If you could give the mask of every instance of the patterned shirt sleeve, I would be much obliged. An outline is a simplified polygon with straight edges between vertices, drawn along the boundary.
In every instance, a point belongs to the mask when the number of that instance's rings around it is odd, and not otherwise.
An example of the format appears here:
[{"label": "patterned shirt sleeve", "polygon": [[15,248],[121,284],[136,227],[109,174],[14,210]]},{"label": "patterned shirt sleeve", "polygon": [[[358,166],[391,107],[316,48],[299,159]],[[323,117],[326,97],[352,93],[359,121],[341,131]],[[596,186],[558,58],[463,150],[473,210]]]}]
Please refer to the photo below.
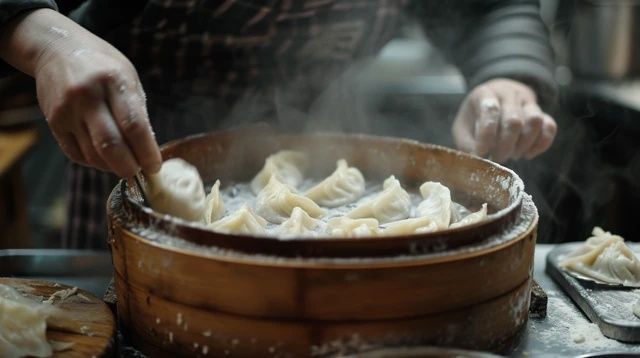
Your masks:
[{"label": "patterned shirt sleeve", "polygon": [[[0,29],[10,20],[14,17],[25,11],[41,8],[48,8],[56,10],[58,9],[56,2],[53,0],[0,0]],[[7,75],[15,71],[7,64],[4,61],[0,60],[0,77]]]},{"label": "patterned shirt sleeve", "polygon": [[450,2],[438,1],[415,1],[412,5],[430,40],[443,51],[446,57],[459,67],[466,79],[468,88],[472,88],[490,79],[500,77],[515,79],[528,85],[534,89],[543,108],[547,109],[556,103],[557,87],[553,77],[554,55],[550,44],[548,31],[540,17],[538,0],[495,0],[475,1],[469,0],[452,6]]}]

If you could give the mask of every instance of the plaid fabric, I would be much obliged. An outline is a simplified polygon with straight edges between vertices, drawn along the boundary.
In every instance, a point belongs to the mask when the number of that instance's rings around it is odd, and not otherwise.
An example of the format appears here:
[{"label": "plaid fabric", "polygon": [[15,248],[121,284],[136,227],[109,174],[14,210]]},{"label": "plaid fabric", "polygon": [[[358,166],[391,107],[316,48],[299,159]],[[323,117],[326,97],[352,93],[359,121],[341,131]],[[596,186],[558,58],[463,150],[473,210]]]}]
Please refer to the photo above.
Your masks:
[{"label": "plaid fabric", "polygon": [[[275,97],[284,90],[289,106],[304,111],[313,99],[330,81],[341,73],[355,60],[375,53],[392,37],[396,30],[405,0],[150,0],[141,14],[129,25],[115,30],[108,38],[135,64],[147,93],[149,113],[159,143],[190,134],[238,124],[243,121],[275,118]],[[111,175],[71,164],[69,170],[69,191],[68,222],[63,234],[62,246],[74,248],[106,248],[105,202],[117,179]]]}]

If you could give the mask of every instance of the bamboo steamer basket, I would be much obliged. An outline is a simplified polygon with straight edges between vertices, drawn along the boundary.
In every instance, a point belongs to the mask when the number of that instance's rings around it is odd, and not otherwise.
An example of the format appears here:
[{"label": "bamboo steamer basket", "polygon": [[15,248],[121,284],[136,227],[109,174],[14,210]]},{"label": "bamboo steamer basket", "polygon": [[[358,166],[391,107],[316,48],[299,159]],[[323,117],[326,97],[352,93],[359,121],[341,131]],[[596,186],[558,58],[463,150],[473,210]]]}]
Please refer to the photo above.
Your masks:
[{"label": "bamboo steamer basket", "polygon": [[517,174],[495,163],[448,149],[407,140],[359,135],[329,134],[283,134],[261,129],[240,129],[193,136],[167,144],[162,148],[163,158],[181,157],[196,166],[206,183],[220,178],[221,182],[248,181],[258,172],[268,155],[280,149],[300,149],[314,158],[307,174],[320,178],[332,171],[338,158],[345,158],[369,179],[382,179],[393,173],[406,187],[415,188],[426,180],[440,181],[450,188],[454,200],[472,208],[487,202],[491,212],[487,221],[466,227],[427,234],[382,238],[297,239],[289,240],[213,233],[199,226],[166,217],[143,206],[137,190],[121,181],[108,200],[109,234],[114,265],[119,319],[135,345],[153,356],[197,355],[204,356],[321,356],[379,346],[430,344],[496,351],[524,327],[527,318],[538,215]]}]

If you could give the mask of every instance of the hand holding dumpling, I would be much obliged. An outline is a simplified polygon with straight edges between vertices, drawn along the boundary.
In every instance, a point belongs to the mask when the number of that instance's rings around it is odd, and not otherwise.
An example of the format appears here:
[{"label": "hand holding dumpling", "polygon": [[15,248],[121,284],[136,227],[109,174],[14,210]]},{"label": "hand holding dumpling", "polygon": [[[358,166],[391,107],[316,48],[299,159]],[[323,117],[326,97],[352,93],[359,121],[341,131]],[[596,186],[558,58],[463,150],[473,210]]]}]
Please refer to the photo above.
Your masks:
[{"label": "hand holding dumpling", "polygon": [[147,197],[153,209],[159,212],[175,216],[190,221],[202,221],[202,216],[205,206],[205,193],[202,180],[196,168],[182,159],[178,158],[173,158],[164,162],[159,172],[155,174],[148,175]]}]

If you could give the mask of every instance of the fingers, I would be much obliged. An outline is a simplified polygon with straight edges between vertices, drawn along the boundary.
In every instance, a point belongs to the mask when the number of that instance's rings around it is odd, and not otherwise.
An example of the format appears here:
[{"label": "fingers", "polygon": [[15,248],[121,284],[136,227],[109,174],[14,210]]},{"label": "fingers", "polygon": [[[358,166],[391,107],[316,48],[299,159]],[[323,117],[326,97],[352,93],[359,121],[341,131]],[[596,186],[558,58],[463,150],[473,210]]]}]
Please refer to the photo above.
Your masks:
[{"label": "fingers", "polygon": [[104,102],[100,102],[91,109],[87,114],[86,125],[88,133],[88,139],[102,161],[108,164],[108,167],[120,177],[129,177],[134,175],[141,169],[133,154],[124,140],[117,125],[112,117],[111,113]]},{"label": "fingers", "polygon": [[493,151],[493,159],[498,162],[503,162],[512,157],[519,137],[524,125],[521,100],[520,96],[516,93],[509,93],[501,96],[501,102],[502,110],[498,136],[496,145]]},{"label": "fingers", "polygon": [[123,79],[118,81],[116,80],[110,82],[107,87],[109,104],[112,115],[125,143],[126,143],[135,159],[145,172],[154,173],[160,169],[161,163],[161,155],[150,125],[145,103],[144,93],[138,81],[127,81]]},{"label": "fingers", "polygon": [[452,130],[458,148],[469,151],[481,156],[489,156],[497,162],[504,162],[510,159],[517,159],[524,157],[530,159],[548,150],[555,139],[557,128],[555,121],[541,110],[537,103],[535,92],[524,84],[509,79],[495,79],[486,82],[470,92],[455,120]]},{"label": "fingers", "polygon": [[90,136],[88,128],[85,126],[82,128],[78,129],[74,137],[81,151],[84,158],[85,164],[107,172],[111,171],[111,169],[107,163],[105,162],[95,149]]},{"label": "fingers", "polygon": [[55,138],[63,152],[67,157],[76,163],[87,166],[88,164],[83,155],[75,136],[72,132],[61,132],[52,127],[52,132]]},{"label": "fingers", "polygon": [[525,153],[529,153],[539,136],[543,125],[545,115],[535,102],[530,102],[532,103],[525,104],[522,111],[524,120],[524,124],[514,151],[512,157],[514,159],[520,159]]},{"label": "fingers", "polygon": [[454,120],[452,127],[452,134],[456,147],[466,152],[473,153],[476,147],[474,135],[475,114],[472,105],[468,104],[471,102],[471,97],[467,97],[461,106]]},{"label": "fingers", "polygon": [[479,87],[475,96],[477,96],[476,105],[477,119],[474,126],[475,148],[474,152],[478,155],[483,156],[489,153],[493,149],[498,134],[500,119],[501,108],[499,99],[494,92],[484,87]]},{"label": "fingers", "polygon": [[557,131],[557,125],[555,121],[549,115],[545,114],[543,116],[542,128],[539,133],[534,143],[528,151],[524,154],[526,159],[531,159],[541,154],[550,148],[555,138]]}]

